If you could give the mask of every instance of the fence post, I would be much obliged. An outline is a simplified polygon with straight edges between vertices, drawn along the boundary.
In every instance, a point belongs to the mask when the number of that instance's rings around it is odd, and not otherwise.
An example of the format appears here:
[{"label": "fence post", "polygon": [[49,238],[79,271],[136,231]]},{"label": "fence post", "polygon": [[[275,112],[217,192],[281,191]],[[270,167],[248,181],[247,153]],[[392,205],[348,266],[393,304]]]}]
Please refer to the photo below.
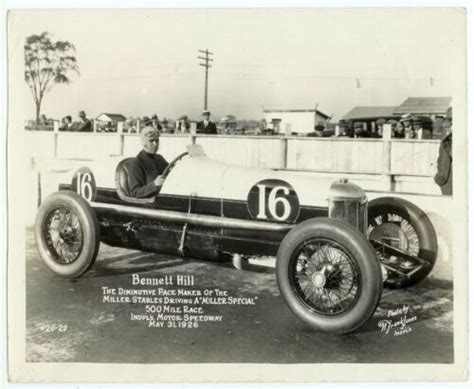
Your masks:
[{"label": "fence post", "polygon": [[287,137],[283,137],[281,138],[280,139],[280,155],[279,168],[281,169],[285,169],[287,168],[287,164],[288,144],[288,139]]},{"label": "fence post", "polygon": [[196,137],[197,131],[197,127],[195,122],[191,122],[190,125],[190,129],[189,127],[191,145],[192,145],[196,144],[197,140],[197,135]]},{"label": "fence post", "polygon": [[96,133],[97,131],[97,123],[96,119],[93,119],[93,132]]},{"label": "fence post", "polygon": [[122,122],[118,122],[117,125],[117,131],[119,135],[119,155],[123,156],[124,154],[124,135],[123,131],[124,123]]},{"label": "fence post", "polygon": [[54,142],[54,158],[57,158],[58,150],[58,139],[59,125],[59,121],[55,120],[56,121],[53,121]]},{"label": "fence post", "polygon": [[384,190],[390,191],[394,191],[394,178],[391,173],[391,144],[392,146],[391,138],[392,132],[391,128],[391,124],[383,124],[383,134],[382,138],[383,144],[383,172],[382,170],[384,185]]}]

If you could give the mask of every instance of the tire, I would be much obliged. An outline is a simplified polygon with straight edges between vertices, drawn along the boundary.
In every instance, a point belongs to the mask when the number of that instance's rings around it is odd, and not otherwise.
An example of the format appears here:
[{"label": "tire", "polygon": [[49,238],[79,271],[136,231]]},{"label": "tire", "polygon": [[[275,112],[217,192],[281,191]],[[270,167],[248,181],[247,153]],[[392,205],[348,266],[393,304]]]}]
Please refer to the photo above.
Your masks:
[{"label": "tire", "polygon": [[[278,250],[276,267],[278,284],[282,297],[292,312],[301,320],[314,330],[340,334],[352,332],[364,324],[373,314],[379,302],[383,288],[381,268],[374,249],[364,236],[352,226],[342,221],[326,218],[313,218],[305,221],[296,226],[285,236]],[[323,301],[328,298],[322,295],[329,296],[329,301],[337,295],[340,303],[325,308]],[[351,288],[357,287],[353,294],[346,290],[344,296],[343,292],[349,281]]]},{"label": "tire", "polygon": [[[387,287],[396,288],[402,288],[411,286],[417,284],[422,280],[430,273],[436,262],[438,247],[436,235],[434,228],[428,217],[420,208],[406,200],[392,197],[383,197],[370,201],[368,207],[368,235],[369,239],[380,238],[381,233],[376,233],[378,228],[389,225],[399,224],[399,230],[398,235],[404,238],[406,242],[401,249],[414,256],[421,258],[425,263],[423,267],[408,278],[404,278],[389,276],[385,283]],[[394,222],[388,221],[394,217],[389,215],[396,215],[404,220],[398,220]],[[377,223],[375,219],[381,217],[382,225],[375,226]]]},{"label": "tire", "polygon": [[59,276],[66,278],[78,278],[92,266],[97,256],[100,243],[100,229],[96,214],[87,201],[76,193],[69,191],[55,193],[47,197],[38,210],[35,223],[35,236],[38,250],[42,259],[49,269]]}]

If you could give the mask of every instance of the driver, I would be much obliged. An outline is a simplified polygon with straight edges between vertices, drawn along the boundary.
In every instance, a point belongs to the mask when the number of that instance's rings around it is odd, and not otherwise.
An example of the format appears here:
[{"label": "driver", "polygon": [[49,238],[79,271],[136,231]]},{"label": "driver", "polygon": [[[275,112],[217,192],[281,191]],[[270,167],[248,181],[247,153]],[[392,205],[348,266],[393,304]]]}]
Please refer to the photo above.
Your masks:
[{"label": "driver", "polygon": [[148,124],[142,131],[141,138],[143,149],[128,166],[129,186],[131,196],[137,198],[144,198],[151,197],[159,192],[165,180],[161,175],[169,163],[161,155],[157,153],[159,146],[159,142],[160,132],[154,127]]}]

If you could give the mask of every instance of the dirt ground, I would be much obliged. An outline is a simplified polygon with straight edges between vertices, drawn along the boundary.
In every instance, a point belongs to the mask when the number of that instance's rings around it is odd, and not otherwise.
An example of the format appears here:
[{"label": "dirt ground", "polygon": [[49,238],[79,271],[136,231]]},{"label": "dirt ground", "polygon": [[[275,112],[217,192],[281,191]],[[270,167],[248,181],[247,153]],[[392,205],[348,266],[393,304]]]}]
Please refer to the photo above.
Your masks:
[{"label": "dirt ground", "polygon": [[[448,363],[453,361],[452,298],[452,282],[429,277],[417,286],[402,290],[385,290],[375,315],[357,332],[347,335],[328,335],[310,330],[291,313],[280,296],[272,267],[252,266],[247,270],[237,270],[230,263],[218,264],[114,248],[102,245],[98,258],[92,269],[75,282],[62,279],[49,271],[39,257],[32,232],[27,230],[26,282],[27,322],[26,354],[29,362],[178,363],[369,363]],[[150,328],[147,321],[132,321],[131,315],[144,313],[144,305],[124,303],[104,302],[103,288],[132,288],[133,273],[141,277],[158,278],[194,275],[194,289],[224,291],[230,296],[243,299],[245,304],[204,306],[205,315],[222,318],[217,322],[198,322],[198,328]],[[383,321],[404,319],[407,323],[404,331],[384,331]],[[395,314],[397,310],[407,309],[405,314]],[[256,305],[245,305],[251,301]]]}]

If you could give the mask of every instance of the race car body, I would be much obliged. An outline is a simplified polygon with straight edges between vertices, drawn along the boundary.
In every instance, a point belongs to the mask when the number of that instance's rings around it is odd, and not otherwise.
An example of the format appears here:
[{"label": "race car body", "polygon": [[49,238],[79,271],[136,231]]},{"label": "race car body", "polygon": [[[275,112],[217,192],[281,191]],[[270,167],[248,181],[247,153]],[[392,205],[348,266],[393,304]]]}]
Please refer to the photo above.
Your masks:
[{"label": "race car body", "polygon": [[383,282],[392,287],[405,287],[421,281],[431,270],[436,260],[437,246],[434,230],[428,218],[420,209],[404,200],[388,197],[376,199],[369,204],[363,190],[345,179],[336,182],[316,180],[306,175],[268,169],[246,168],[227,164],[209,159],[199,145],[193,145],[169,164],[163,175],[166,179],[159,193],[152,198],[138,199],[130,196],[127,166],[131,159],[120,160],[114,171],[107,173],[101,165],[85,166],[75,171],[68,181],[60,184],[59,191],[46,199],[38,211],[35,231],[41,257],[53,272],[65,277],[79,277],[95,262],[100,242],[115,246],[215,261],[224,261],[236,256],[251,257],[268,255],[277,257],[277,277],[281,293],[291,310],[314,329],[340,333],[353,331],[370,318],[377,306]]}]

